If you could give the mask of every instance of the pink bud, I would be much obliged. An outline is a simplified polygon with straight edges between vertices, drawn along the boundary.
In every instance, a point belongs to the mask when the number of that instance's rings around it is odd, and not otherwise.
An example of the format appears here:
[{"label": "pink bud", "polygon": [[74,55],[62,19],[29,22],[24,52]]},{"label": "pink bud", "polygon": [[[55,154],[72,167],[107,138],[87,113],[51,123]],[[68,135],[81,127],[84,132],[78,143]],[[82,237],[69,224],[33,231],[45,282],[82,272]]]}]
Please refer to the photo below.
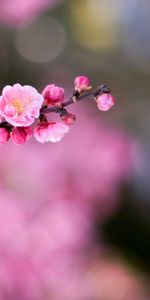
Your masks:
[{"label": "pink bud", "polygon": [[41,143],[49,142],[56,142],[60,141],[69,130],[69,126],[68,126],[65,124],[58,122],[45,122],[36,126],[34,130],[34,135],[36,140]]},{"label": "pink bud", "polygon": [[70,113],[66,114],[68,115],[63,115],[61,118],[67,125],[71,125],[75,123],[74,122],[76,121],[76,116],[74,114]]},{"label": "pink bud", "polygon": [[18,145],[21,144],[25,143],[32,135],[32,129],[29,127],[15,127],[12,132],[11,136],[14,143]]},{"label": "pink bud", "polygon": [[5,143],[9,140],[10,135],[9,131],[5,128],[0,128],[0,145],[4,144]]},{"label": "pink bud", "polygon": [[74,82],[75,88],[75,90],[78,90],[79,92],[80,93],[85,90],[89,90],[91,88],[89,79],[87,78],[89,77],[83,76],[79,76],[77,77],[76,77]]},{"label": "pink bud", "polygon": [[64,89],[55,85],[56,84],[50,84],[52,85],[47,85],[44,89],[42,93],[42,94],[44,98],[46,106],[47,105],[51,105],[49,104],[56,105],[54,104],[60,103],[64,101]]},{"label": "pink bud", "polygon": [[98,108],[102,111],[107,111],[114,105],[116,101],[114,97],[109,93],[103,93],[103,94],[96,97],[96,100]]}]

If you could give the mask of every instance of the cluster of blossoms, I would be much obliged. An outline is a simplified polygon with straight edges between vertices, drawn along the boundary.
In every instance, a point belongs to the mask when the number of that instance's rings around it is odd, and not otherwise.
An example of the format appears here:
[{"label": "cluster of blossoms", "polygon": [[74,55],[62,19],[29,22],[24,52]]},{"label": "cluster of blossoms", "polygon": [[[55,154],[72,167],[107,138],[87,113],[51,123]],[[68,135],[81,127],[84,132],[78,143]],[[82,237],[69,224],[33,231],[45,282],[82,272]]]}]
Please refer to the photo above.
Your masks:
[{"label": "cluster of blossoms", "polygon": [[[85,76],[79,76],[75,78],[72,95],[69,100],[65,101],[64,89],[54,84],[47,85],[44,89],[41,94],[34,88],[28,85],[22,86],[19,84],[15,84],[12,86],[6,86],[2,91],[2,95],[0,98],[0,144],[6,143],[10,137],[15,144],[22,144],[28,140],[33,135],[37,141],[41,143],[49,142],[57,142],[61,140],[66,133],[70,131],[70,127],[75,121],[77,117],[73,114],[68,112],[66,108],[69,105],[79,101],[90,97],[95,100],[99,109],[103,111],[107,111],[115,104],[115,100],[110,91],[104,84],[98,87],[96,91],[89,91],[91,88],[89,79]],[[59,114],[61,122],[49,121],[46,115],[53,112]],[[35,123],[34,128],[30,126]]]}]

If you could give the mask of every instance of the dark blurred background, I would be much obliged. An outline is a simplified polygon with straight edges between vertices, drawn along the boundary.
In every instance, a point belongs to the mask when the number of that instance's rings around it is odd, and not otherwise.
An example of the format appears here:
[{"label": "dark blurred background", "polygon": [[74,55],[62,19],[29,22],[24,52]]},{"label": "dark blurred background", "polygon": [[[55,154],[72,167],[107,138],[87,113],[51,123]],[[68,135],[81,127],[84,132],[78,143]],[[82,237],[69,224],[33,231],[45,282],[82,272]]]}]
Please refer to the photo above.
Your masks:
[{"label": "dark blurred background", "polygon": [[146,0],[56,0],[0,0],[0,66],[1,70],[0,83],[1,91],[4,85],[17,83],[34,85],[40,92],[48,83],[54,83],[65,88],[67,98],[71,93],[75,76],[84,74],[89,77],[94,88],[106,82],[118,102],[109,113],[100,113],[91,100],[75,105],[69,109],[77,114],[77,122],[64,140],[57,144],[40,145],[31,140],[24,146],[15,146],[11,143],[0,147],[0,259],[2,267],[0,273],[0,300],[13,299],[30,300],[34,299],[97,300],[150,300],[150,223],[149,219],[150,209],[150,130],[149,126],[150,100],[150,2]]}]

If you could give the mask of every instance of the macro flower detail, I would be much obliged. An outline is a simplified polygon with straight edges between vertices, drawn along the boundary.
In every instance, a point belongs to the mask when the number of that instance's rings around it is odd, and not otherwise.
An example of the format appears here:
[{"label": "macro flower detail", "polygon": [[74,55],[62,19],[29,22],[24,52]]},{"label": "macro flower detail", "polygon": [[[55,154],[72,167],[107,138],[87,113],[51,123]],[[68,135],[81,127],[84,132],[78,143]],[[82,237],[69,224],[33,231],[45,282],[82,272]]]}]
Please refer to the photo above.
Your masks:
[{"label": "macro flower detail", "polygon": [[64,89],[60,87],[55,85],[56,84],[49,84],[51,85],[47,85],[44,89],[42,93],[42,94],[44,98],[44,103],[47,105],[54,105],[58,103],[62,103],[64,100]]},{"label": "macro flower detail", "polygon": [[5,143],[9,140],[10,135],[9,131],[5,128],[0,128],[0,145],[4,144]]},{"label": "macro flower detail", "polygon": [[63,123],[59,122],[43,122],[45,123],[38,124],[34,129],[34,136],[37,141],[41,143],[50,142],[57,142],[61,140],[64,136],[65,134],[69,132],[69,126]]},{"label": "macro flower detail", "polygon": [[40,111],[43,101],[44,100],[42,95],[38,93],[36,89],[31,86],[28,85],[22,86],[19,84],[15,84],[12,86],[9,85],[4,88],[2,92],[2,96],[0,98],[0,112],[7,122],[14,126],[28,126],[32,124],[34,122],[35,118],[39,118]]},{"label": "macro flower detail", "polygon": [[[33,87],[28,85],[22,86],[19,84],[15,84],[12,86],[8,85],[3,88],[1,97],[0,98],[0,145],[8,141],[10,137],[14,143],[18,145],[23,144],[33,135],[37,141],[41,143],[50,142],[54,143],[59,142],[70,129],[72,125],[76,122],[76,115],[68,111],[67,107],[77,102],[95,99],[98,107],[100,110],[105,111],[109,110],[115,103],[115,98],[112,96],[111,91],[105,84],[100,85],[96,90],[89,91],[91,88],[89,79],[85,76],[77,76],[74,81],[74,87],[69,98],[65,100],[65,92],[63,88],[53,84],[47,85],[41,93],[41,94]],[[61,122],[48,118],[50,113],[57,115]],[[32,128],[29,126],[33,124]]]},{"label": "macro flower detail", "polygon": [[74,82],[75,90],[77,90],[80,94],[83,90],[84,91],[91,89],[90,82],[89,78],[85,76],[80,76],[76,77]]},{"label": "macro flower detail", "polygon": [[99,109],[99,110],[103,111],[107,111],[114,105],[116,101],[114,97],[109,93],[105,93],[98,95],[96,98],[97,105]]},{"label": "macro flower detail", "polygon": [[18,145],[21,144],[25,143],[32,135],[32,129],[29,127],[15,127],[12,131],[11,137],[13,142]]}]

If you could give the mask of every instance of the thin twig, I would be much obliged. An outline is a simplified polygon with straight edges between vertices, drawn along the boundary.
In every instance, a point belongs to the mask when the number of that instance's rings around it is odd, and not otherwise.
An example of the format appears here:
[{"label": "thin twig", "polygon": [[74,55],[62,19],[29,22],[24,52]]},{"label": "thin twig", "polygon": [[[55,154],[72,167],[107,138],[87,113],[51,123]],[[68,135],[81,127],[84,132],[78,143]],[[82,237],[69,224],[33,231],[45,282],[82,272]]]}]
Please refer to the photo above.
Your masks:
[{"label": "thin twig", "polygon": [[[69,98],[70,99],[65,102],[61,104],[61,108],[63,108],[67,106],[75,103],[85,99],[86,97],[94,95],[93,94],[93,92],[89,92],[85,94],[78,97],[76,102],[75,100],[74,102],[74,96]],[[55,106],[53,107],[45,108],[41,108],[40,112],[43,114],[52,113],[52,112],[57,113],[60,111],[59,107]]]}]

